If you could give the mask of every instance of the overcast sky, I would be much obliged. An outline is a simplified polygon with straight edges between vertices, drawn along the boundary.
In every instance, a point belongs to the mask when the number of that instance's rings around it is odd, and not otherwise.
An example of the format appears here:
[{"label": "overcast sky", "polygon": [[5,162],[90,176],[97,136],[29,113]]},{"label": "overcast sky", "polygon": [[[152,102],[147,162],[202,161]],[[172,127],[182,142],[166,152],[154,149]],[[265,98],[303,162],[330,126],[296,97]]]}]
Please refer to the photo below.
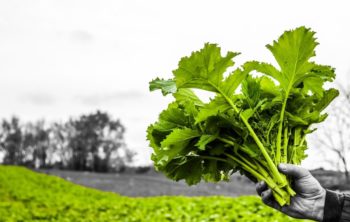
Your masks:
[{"label": "overcast sky", "polygon": [[[285,30],[304,25],[316,31],[318,40],[321,44],[317,49],[316,62],[331,65],[336,68],[339,82],[348,82],[350,71],[350,4],[346,1],[303,1],[299,0],[291,1],[198,1],[130,0],[126,1],[59,0],[30,1],[26,0],[1,0],[0,8],[0,118],[7,118],[14,114],[26,121],[44,118],[50,121],[67,120],[69,116],[76,116],[94,111],[98,109],[109,112],[114,118],[119,118],[127,128],[126,141],[130,148],[139,152],[137,159],[138,163],[143,164],[149,163],[150,150],[145,139],[145,132],[147,125],[156,120],[158,114],[169,102],[171,98],[163,98],[158,92],[148,93],[148,82],[157,76],[166,78],[171,76],[171,70],[175,69],[180,58],[202,47],[205,42],[217,43],[225,50],[238,51],[243,54],[237,58],[238,65],[245,60],[256,59],[271,62],[272,58],[264,46],[274,40]],[[313,168],[321,165],[314,155],[305,162],[306,167]],[[310,153],[317,148],[311,146]]]}]

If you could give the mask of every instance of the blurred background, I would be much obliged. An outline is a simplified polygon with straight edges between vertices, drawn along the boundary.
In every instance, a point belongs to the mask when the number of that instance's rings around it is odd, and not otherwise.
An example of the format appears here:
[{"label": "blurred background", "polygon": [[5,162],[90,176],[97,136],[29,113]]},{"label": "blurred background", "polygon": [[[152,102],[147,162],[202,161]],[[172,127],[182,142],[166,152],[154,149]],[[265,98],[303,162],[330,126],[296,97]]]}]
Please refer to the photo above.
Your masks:
[{"label": "blurred background", "polygon": [[243,53],[236,59],[238,65],[247,60],[260,60],[273,63],[273,57],[264,46],[280,36],[283,31],[303,25],[315,31],[320,44],[316,50],[316,62],[333,66],[336,70],[336,80],[330,87],[340,88],[341,94],[327,111],[330,118],[317,126],[318,130],[309,137],[308,157],[301,165],[311,170],[326,187],[341,190],[350,189],[345,181],[349,180],[350,160],[350,90],[349,86],[350,64],[349,58],[350,46],[350,22],[349,3],[345,1],[230,1],[139,1],[47,0],[43,1],[3,0],[0,5],[0,162],[7,165],[20,165],[65,178],[76,183],[129,196],[178,195],[221,195],[236,196],[255,193],[254,184],[237,174],[231,183],[203,184],[189,187],[182,182],[177,183],[168,180],[154,171],[150,158],[152,151],[146,140],[146,127],[157,119],[159,113],[173,99],[169,96],[164,98],[159,92],[149,93],[148,82],[156,77],[169,78],[181,57],[202,47],[205,42],[218,43],[224,51],[230,50]]}]

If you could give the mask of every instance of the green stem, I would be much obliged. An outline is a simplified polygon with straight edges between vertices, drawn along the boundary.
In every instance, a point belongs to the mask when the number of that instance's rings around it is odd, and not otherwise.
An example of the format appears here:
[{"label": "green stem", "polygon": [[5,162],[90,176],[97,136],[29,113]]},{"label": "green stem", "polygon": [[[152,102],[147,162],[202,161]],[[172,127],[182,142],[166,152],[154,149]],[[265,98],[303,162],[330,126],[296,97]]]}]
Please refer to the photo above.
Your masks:
[{"label": "green stem", "polygon": [[276,166],[271,159],[265,148],[246,119],[241,115],[242,121],[243,121],[247,127],[251,135],[255,141],[262,153],[267,162],[268,165],[274,177],[277,181],[282,187],[286,185],[287,183],[285,179],[283,179]]},{"label": "green stem", "polygon": [[273,176],[276,180],[279,185],[283,187],[283,185],[284,187],[287,183],[286,179],[282,177],[278,170],[276,166],[271,159],[264,146],[249,123],[245,117],[241,114],[240,113],[237,107],[233,104],[232,100],[225,95],[221,90],[214,85],[213,86],[217,88],[217,89],[229,104],[235,111],[237,113],[238,113],[241,119],[248,129],[249,132],[258,146],[263,155],[267,162],[272,172]]},{"label": "green stem", "polygon": [[276,153],[275,164],[278,165],[280,163],[281,159],[281,141],[284,118],[284,115],[287,101],[289,92],[289,89],[286,93],[285,98],[283,102],[280,116],[279,123],[278,131],[277,135],[276,144]]},{"label": "green stem", "polygon": [[[225,153],[225,155],[232,159],[243,166],[245,170],[249,172],[259,180],[264,180],[272,190],[278,194],[278,196],[273,195],[276,197],[276,201],[278,197],[279,199],[279,203],[283,205],[287,202],[289,201],[285,201],[286,197],[285,193],[276,185],[264,168],[257,163],[256,162],[257,166],[252,165],[249,161],[240,155],[240,157],[245,162],[243,162],[231,155]],[[194,156],[192,157],[197,157],[202,159],[206,159],[220,161],[227,163],[235,167],[236,165],[232,163],[232,162],[222,158],[210,156],[204,156],[200,155],[202,156]],[[261,175],[255,171],[259,172],[263,175]]]},{"label": "green stem", "polygon": [[[244,162],[252,168],[256,170],[257,170],[257,167],[251,163],[243,156],[237,152],[234,151],[236,155],[240,157]],[[235,145],[235,143],[227,139],[220,137],[218,137],[219,140],[226,143],[227,144],[233,146]]]},{"label": "green stem", "polygon": [[224,153],[225,155],[233,160],[239,164],[250,173],[256,178],[260,181],[263,180],[265,181],[265,179],[262,175],[257,172],[252,168],[248,165],[239,159],[234,156],[227,153]]},{"label": "green stem", "polygon": [[233,160],[242,166],[244,170],[245,170],[250,173],[256,178],[259,180],[257,181],[265,181],[268,186],[272,189],[274,196],[277,202],[282,206],[289,202],[288,199],[286,202],[285,198],[288,197],[288,194],[277,186],[271,178],[267,178],[263,177],[260,173],[253,169],[248,165],[239,159],[229,154],[225,153],[224,152],[225,155]]},{"label": "green stem", "polygon": [[[259,168],[256,166],[257,165],[261,166],[259,165],[261,164],[258,164],[259,163],[254,160],[256,159],[253,159],[254,162],[256,165],[255,165],[254,165],[250,162],[243,156],[237,152],[234,151],[235,153],[236,154],[247,164],[252,168],[256,170]],[[227,144],[232,146],[236,145],[235,143],[230,140],[220,137],[218,137],[219,140],[226,143]],[[238,146],[242,147],[241,145],[237,144]],[[266,174],[264,176],[267,174],[268,176],[268,174],[265,170]],[[263,169],[262,166],[261,168]],[[265,165],[266,167],[266,164]]]},{"label": "green stem", "polygon": [[[253,159],[252,161],[254,161],[255,165],[254,165],[250,162],[243,156],[237,152],[234,153],[238,156],[238,157],[242,159],[243,162],[251,168],[261,173],[263,177],[267,178],[266,181],[270,180],[269,184],[272,189],[276,189],[273,187],[277,186],[263,166],[260,165],[259,162],[263,165],[268,168],[268,165],[260,160]],[[285,176],[286,184],[286,185],[282,187],[286,187],[287,192],[292,196],[296,195],[295,194],[294,190],[290,187],[289,183],[286,177]],[[218,137],[219,140],[233,146],[235,145],[235,143],[229,140],[224,138]],[[285,193],[280,193],[280,195],[288,200],[289,200],[289,197],[286,196]],[[232,155],[224,153],[226,154],[224,155]],[[236,145],[240,146],[239,144]],[[277,189],[276,187],[277,191],[279,188]],[[289,203],[288,201],[286,202]]]},{"label": "green stem", "polygon": [[198,125],[200,129],[201,132],[205,132],[205,131],[201,123],[198,124]]},{"label": "green stem", "polygon": [[259,168],[259,172],[265,177],[270,177],[269,173],[267,172],[263,166],[259,164],[259,162],[254,159],[253,162],[254,160],[255,165]]},{"label": "green stem", "polygon": [[229,145],[233,146],[236,144],[232,141],[221,137],[218,137],[219,140],[223,142],[228,144]]},{"label": "green stem", "polygon": [[[284,198],[287,202],[289,205],[290,198],[286,193],[279,188],[270,176],[263,166],[260,165],[259,162],[258,162],[254,160],[254,162],[258,168],[258,172],[259,172],[268,180],[270,180],[270,187],[274,189],[278,194]],[[287,185],[287,191],[290,195],[294,196],[295,194],[294,190],[292,190],[288,183]]]},{"label": "green stem", "polygon": [[301,129],[302,128],[299,127],[295,128],[294,133],[294,144],[295,146],[299,145],[300,139],[300,135]]},{"label": "green stem", "polygon": [[267,152],[264,146],[258,137],[246,118],[240,113],[238,108],[237,108],[229,97],[217,86],[209,81],[207,82],[218,91],[225,99],[233,109],[239,116],[248,129],[249,132],[258,146],[263,155],[266,160],[271,171],[278,184],[282,187],[286,186],[287,184],[286,178],[281,175],[278,170],[276,166]]},{"label": "green stem", "polygon": [[287,158],[288,152],[287,154],[288,142],[289,139],[288,134],[288,127],[285,127],[284,132],[284,137],[283,150],[282,161],[283,163],[287,163]]},{"label": "green stem", "polygon": [[303,145],[305,141],[306,135],[304,135],[301,140],[301,141],[299,145],[302,146]]},{"label": "green stem", "polygon": [[301,138],[300,137],[301,129],[300,127],[296,127],[294,130],[294,136],[293,136],[294,138],[293,145],[290,158],[289,157],[290,161],[289,162],[293,164],[298,164],[294,161],[294,157],[296,149],[300,146],[300,142]]},{"label": "green stem", "polygon": [[250,162],[242,155],[237,152],[236,151],[236,155],[244,162],[253,169],[256,170],[260,169],[255,165],[254,165]]},{"label": "green stem", "polygon": [[268,168],[268,167],[267,163],[263,161],[260,159],[254,159],[258,162],[257,163],[262,165],[263,167]]},{"label": "green stem", "polygon": [[287,191],[291,196],[295,196],[296,194],[296,192],[288,185],[286,189],[287,189]]}]

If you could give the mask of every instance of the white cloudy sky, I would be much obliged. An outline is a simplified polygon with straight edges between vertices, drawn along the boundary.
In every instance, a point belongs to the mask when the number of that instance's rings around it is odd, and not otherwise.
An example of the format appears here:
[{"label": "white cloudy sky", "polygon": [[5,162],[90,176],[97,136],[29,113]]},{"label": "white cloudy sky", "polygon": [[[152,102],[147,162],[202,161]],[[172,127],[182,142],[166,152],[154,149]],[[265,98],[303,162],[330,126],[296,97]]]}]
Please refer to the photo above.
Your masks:
[{"label": "white cloudy sky", "polygon": [[[130,0],[126,1],[106,0],[41,0],[1,0],[0,8],[0,118],[7,118],[14,114],[26,121],[42,118],[50,120],[65,120],[70,116],[76,116],[99,109],[110,112],[114,118],[120,118],[127,128],[126,141],[129,147],[140,153],[137,158],[140,164],[149,163],[150,150],[145,139],[145,128],[156,119],[158,114],[166,105],[170,98],[163,98],[157,93],[148,93],[148,81],[157,76],[170,78],[171,70],[175,69],[179,58],[201,47],[205,41],[218,43],[223,49],[242,52],[237,64],[248,59],[273,60],[264,45],[277,38],[284,30],[303,25],[310,27],[317,32],[318,39],[321,44],[317,49],[317,61],[337,67],[338,81],[347,82],[350,71],[350,9],[348,1],[318,1],[314,0],[276,1],[202,1]],[[314,158],[310,158],[304,165],[308,167],[316,167]]]}]

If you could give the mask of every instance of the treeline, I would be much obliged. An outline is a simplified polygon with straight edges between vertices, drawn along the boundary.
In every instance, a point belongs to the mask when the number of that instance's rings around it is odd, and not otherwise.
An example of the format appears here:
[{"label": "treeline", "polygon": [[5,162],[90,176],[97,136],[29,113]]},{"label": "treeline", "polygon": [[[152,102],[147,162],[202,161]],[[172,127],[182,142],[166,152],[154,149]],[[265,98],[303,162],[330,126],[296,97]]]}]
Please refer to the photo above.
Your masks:
[{"label": "treeline", "polygon": [[57,122],[49,124],[43,121],[39,121],[34,123],[21,123],[18,118],[13,117],[9,120],[3,119],[1,123],[0,132],[0,152],[3,156],[2,161],[3,164],[19,165],[38,168],[54,168],[76,170],[101,172],[114,171],[120,171],[124,169],[126,163],[132,160],[133,153],[127,149],[123,136],[126,129],[119,120],[113,120],[107,113],[98,111],[91,114],[81,116],[75,119],[72,118],[65,122],[61,123]]}]

